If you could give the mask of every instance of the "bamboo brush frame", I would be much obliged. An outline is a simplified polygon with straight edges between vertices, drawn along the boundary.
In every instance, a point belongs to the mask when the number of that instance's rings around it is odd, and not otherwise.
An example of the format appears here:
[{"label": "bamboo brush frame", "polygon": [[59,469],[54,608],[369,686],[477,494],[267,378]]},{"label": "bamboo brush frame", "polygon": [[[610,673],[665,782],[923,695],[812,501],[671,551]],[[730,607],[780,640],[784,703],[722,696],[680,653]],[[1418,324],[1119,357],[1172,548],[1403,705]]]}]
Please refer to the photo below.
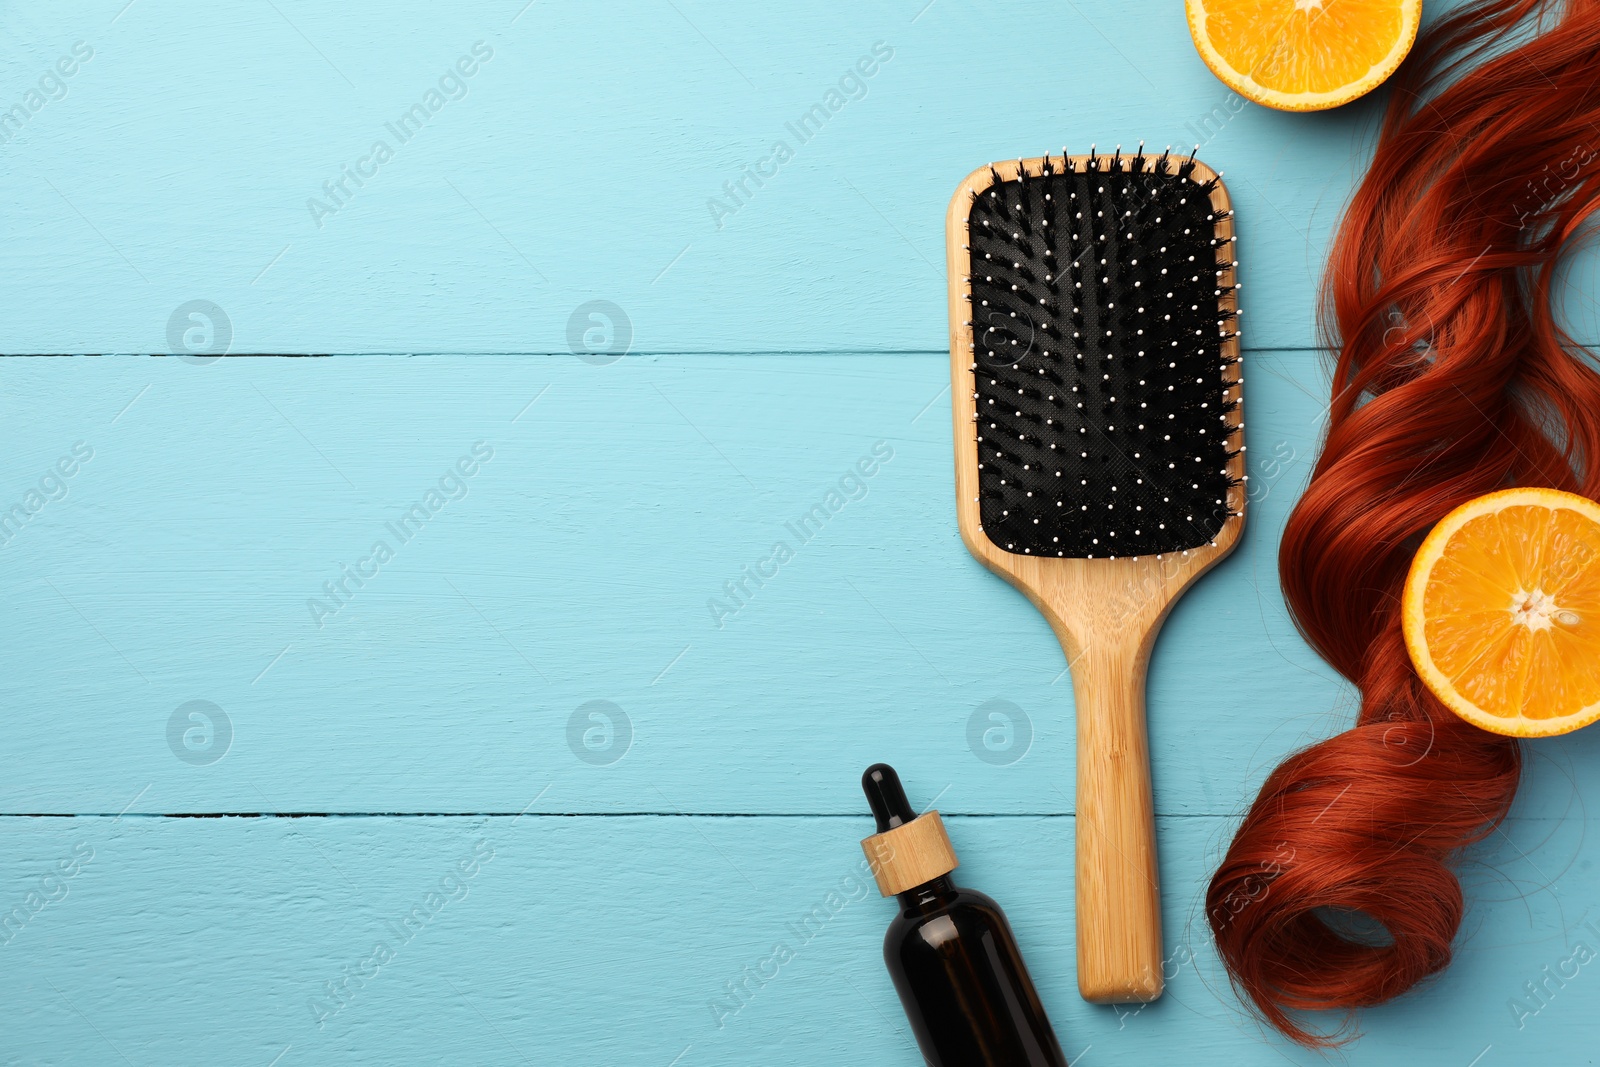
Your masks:
[{"label": "bamboo brush frame", "polygon": [[[1086,559],[1017,554],[997,546],[983,531],[980,518],[975,361],[968,220],[974,200],[995,182],[1040,175],[1045,158],[994,163],[973,172],[957,188],[947,215],[947,261],[957,514],[962,541],[976,559],[1019,589],[1044,614],[1061,643],[1073,677],[1077,724],[1076,888],[1078,982],[1082,997],[1098,1003],[1144,1002],[1158,998],[1164,987],[1159,884],[1144,694],[1149,655],[1162,622],[1187,587],[1234,549],[1242,532],[1247,496],[1242,403],[1230,415],[1227,445],[1238,452],[1229,461],[1228,517],[1210,544],[1160,555]],[[1194,181],[1218,180],[1209,195],[1216,219],[1219,318],[1237,312],[1234,220],[1227,191],[1214,171],[1188,157]],[[1230,362],[1222,376],[1225,399],[1242,400],[1243,369],[1237,328],[1224,332],[1220,355]],[[1049,157],[1053,167],[1082,173],[1105,156]],[[1159,166],[1176,175],[1180,160],[1141,154],[1137,166],[1150,173]]]}]

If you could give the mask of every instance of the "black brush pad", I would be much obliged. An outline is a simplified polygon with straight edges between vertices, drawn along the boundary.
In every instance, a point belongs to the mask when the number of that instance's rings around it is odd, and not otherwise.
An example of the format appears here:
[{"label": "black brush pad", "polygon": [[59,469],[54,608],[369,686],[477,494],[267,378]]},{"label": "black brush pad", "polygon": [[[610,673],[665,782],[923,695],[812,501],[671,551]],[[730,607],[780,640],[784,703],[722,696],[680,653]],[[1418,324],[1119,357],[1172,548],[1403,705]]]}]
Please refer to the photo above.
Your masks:
[{"label": "black brush pad", "polygon": [[991,542],[1016,554],[1104,558],[1182,551],[1213,541],[1228,517],[1230,413],[1222,345],[1232,314],[1220,312],[1219,262],[1231,261],[1231,246],[1218,241],[1209,185],[1180,174],[1112,169],[1101,159],[1101,170],[1046,174],[1001,182],[977,194],[970,211],[971,286],[981,522]]}]

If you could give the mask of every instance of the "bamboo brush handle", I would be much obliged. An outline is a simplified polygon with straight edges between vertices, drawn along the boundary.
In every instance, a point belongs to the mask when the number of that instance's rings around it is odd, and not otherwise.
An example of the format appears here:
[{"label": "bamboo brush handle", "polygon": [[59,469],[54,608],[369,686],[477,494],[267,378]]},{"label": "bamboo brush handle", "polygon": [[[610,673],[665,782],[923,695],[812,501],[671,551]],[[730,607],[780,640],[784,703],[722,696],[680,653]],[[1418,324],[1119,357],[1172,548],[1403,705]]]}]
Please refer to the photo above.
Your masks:
[{"label": "bamboo brush handle", "polygon": [[1076,892],[1078,980],[1081,996],[1094,1003],[1115,1003],[1155,1000],[1164,989],[1159,884],[1144,695],[1149,642],[1124,634],[1089,644],[1071,666],[1077,708]]}]

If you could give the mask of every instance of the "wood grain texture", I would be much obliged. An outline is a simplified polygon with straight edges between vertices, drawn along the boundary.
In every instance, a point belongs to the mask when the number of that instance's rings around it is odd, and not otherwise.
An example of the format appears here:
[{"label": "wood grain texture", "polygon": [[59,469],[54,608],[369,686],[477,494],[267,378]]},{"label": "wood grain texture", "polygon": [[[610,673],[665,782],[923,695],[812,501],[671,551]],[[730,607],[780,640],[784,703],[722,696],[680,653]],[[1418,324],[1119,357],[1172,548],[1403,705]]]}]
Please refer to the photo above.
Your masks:
[{"label": "wood grain texture", "polygon": [[[1309,119],[1247,104],[1214,79],[1196,54],[1183,19],[1112,0],[1021,0],[998,12],[967,0],[876,0],[839,7],[702,0],[624,0],[604,6],[488,0],[324,6],[304,0],[216,6],[71,0],[42,9],[9,10],[0,43],[8,108],[81,39],[95,54],[1,149],[7,210],[0,220],[0,269],[8,280],[6,352],[166,351],[171,313],[196,298],[222,307],[238,352],[567,352],[574,313],[591,299],[610,300],[628,316],[635,351],[930,351],[942,347],[941,219],[951,186],[983,161],[1136,141],[1190,147],[1228,174],[1245,219],[1240,260],[1262,266],[1247,278],[1250,347],[1309,347],[1315,284],[1333,225],[1368,151],[1380,96]],[[388,130],[481,40],[494,54],[404,142]],[[1597,337],[1592,254],[1577,266],[1569,316],[1579,336]],[[840,84],[880,41],[894,54],[869,77]],[[828,117],[803,142],[789,127],[819,105]],[[378,140],[393,153],[381,166],[370,157]],[[311,200],[338,208],[314,217]]]},{"label": "wood grain texture", "polygon": [[887,898],[924,884],[955,869],[959,864],[939,813],[935,810],[927,812],[899,826],[863,839],[861,847],[881,894]]},{"label": "wood grain texture", "polygon": [[[209,300],[225,315],[228,350],[391,354],[314,360],[7,359],[0,368],[0,516],[24,514],[0,535],[0,813],[0,833],[0,1065],[524,1063],[655,1067],[918,1062],[878,953],[892,906],[873,897],[856,843],[870,827],[856,783],[861,767],[887,759],[946,814],[965,882],[1000,899],[1075,1063],[1317,1064],[1243,1015],[1205,941],[1199,901],[1239,811],[1281,755],[1350,721],[1351,695],[1293,633],[1274,580],[1276,537],[1309,465],[1328,388],[1310,346],[1315,281],[1337,213],[1366,158],[1378,97],[1308,120],[1237,102],[1203,69],[1181,19],[1112,0],[738,5],[724,0],[188,5],[149,0],[69,0],[0,10],[0,114],[20,102],[80,43],[94,53],[0,140],[6,352],[153,352],[191,345],[184,305]],[[1149,665],[1148,702],[1167,945],[1165,998],[1140,1009],[1085,1005],[1075,993],[1072,697],[1058,643],[1044,619],[967,555],[951,519],[940,219],[952,184],[983,160],[1139,139],[1188,147],[1226,172],[1240,211],[1251,359],[1252,519],[1236,553],[1175,607]],[[1564,979],[1600,888],[1586,836],[1600,731],[1535,746],[1514,818],[1472,855],[1466,940],[1451,970],[1404,1001],[1365,1014],[1359,1062],[1414,1067],[1581,1062],[1600,1036],[1581,973]],[[1597,257],[1583,254],[1557,284],[1574,334],[1596,339]],[[347,818],[156,818],[142,813],[351,812]],[[828,117],[803,140],[788,129],[818,106]],[[387,129],[425,109],[404,140]]]},{"label": "wood grain texture", "polygon": [[[95,454],[0,549],[8,670],[0,685],[10,727],[0,742],[0,802],[7,812],[119,812],[139,794],[135,811],[538,811],[859,812],[859,769],[885,759],[916,773],[943,812],[1072,811],[1073,717],[1066,661],[1047,623],[963,550],[953,519],[946,357],[932,353],[867,362],[853,356],[631,358],[600,368],[569,357],[227,360],[201,367],[170,359],[12,360],[5,366],[12,414],[0,427],[1,504],[19,501],[81,439]],[[1160,811],[1233,813],[1277,755],[1343,721],[1341,689],[1287,626],[1271,579],[1275,532],[1314,443],[1318,365],[1311,355],[1258,356],[1250,427],[1259,457],[1258,523],[1234,558],[1177,606],[1152,661],[1149,688]],[[176,757],[166,732],[177,709],[196,699],[215,703],[232,723],[225,757],[203,766]],[[459,491],[403,543],[392,528],[444,478]],[[394,550],[375,576],[347,581],[379,540]],[[495,450],[470,478],[451,473],[478,441]],[[1236,662],[1217,663],[1219,643],[1239,650]]]},{"label": "wood grain texture", "polygon": [[[600,368],[574,358],[229,360],[201,367],[170,359],[8,360],[0,438],[0,511],[21,500],[79,439],[96,452],[0,551],[0,620],[8,667],[0,679],[0,811],[36,812],[227,811],[531,812],[861,812],[860,769],[887,760],[922,783],[917,796],[949,812],[1063,813],[1073,810],[1073,696],[1060,644],[1041,615],[969,557],[953,523],[947,356],[933,353],[865,361],[853,356],[631,358]],[[1176,605],[1151,658],[1147,694],[1158,812],[1237,814],[1281,755],[1353,721],[1351,696],[1292,630],[1275,583],[1277,533],[1310,465],[1326,386],[1314,354],[1251,355],[1252,518],[1237,551]],[[1594,776],[1575,770],[1596,757],[1600,736],[1584,732],[1540,746],[1523,795],[1542,813],[1559,814],[1576,794],[1600,811]],[[232,745],[220,762],[198,766],[176,758],[166,735],[173,712],[191,700],[212,701],[231,718]],[[496,454],[407,544],[386,531],[480,439]],[[306,603],[386,537],[396,555],[318,628]],[[794,553],[718,627],[707,605],[782,540]],[[788,528],[834,491],[844,503],[805,543]],[[608,734],[592,700],[612,701],[629,717]],[[856,466],[881,440],[895,450],[868,478]]]},{"label": "wood grain texture", "polygon": [[[1076,725],[1077,905],[1083,926],[1078,931],[1078,984],[1084,999],[1103,1004],[1155,1000],[1162,992],[1160,897],[1145,697],[1148,662],[1157,634],[1176,601],[1195,581],[1233,551],[1243,530],[1248,491],[1238,339],[1232,335],[1221,343],[1221,357],[1229,363],[1221,395],[1235,404],[1227,423],[1227,447],[1237,452],[1229,462],[1228,518],[1211,543],[1173,553],[1117,558],[1054,558],[1008,552],[984,531],[981,515],[978,440],[973,428],[978,419],[969,216],[976,198],[995,183],[1042,172],[1043,159],[999,162],[976,170],[957,187],[946,214],[946,243],[956,511],[963,544],[983,565],[1016,587],[1040,610],[1060,640],[1073,680]],[[1218,299],[1218,315],[1236,312],[1232,244],[1217,250],[1218,285],[1231,287]],[[1235,235],[1228,190],[1219,181],[1210,194],[1218,239],[1231,242]],[[1068,156],[1058,166],[1082,174],[1093,164],[1086,157]],[[1144,170],[1178,174],[1178,164],[1151,159],[1141,164]],[[1215,181],[1215,171],[1189,160],[1194,182]]]},{"label": "wood grain texture", "polygon": [[[0,1000],[6,1005],[0,1062],[8,1067],[125,1063],[319,1064],[480,1063],[694,1067],[868,1063],[910,1067],[920,1062],[880,955],[894,905],[874,893],[857,842],[871,818],[535,817],[484,819],[0,819],[0,906],[20,905],[61,858],[93,852],[0,949]],[[1186,1062],[1206,1067],[1275,1067],[1328,1062],[1265,1034],[1243,1013],[1218,970],[1201,913],[1203,888],[1229,826],[1223,819],[1162,818],[1168,994],[1149,1006],[1094,1006],[1079,1000],[1073,981],[1072,818],[949,818],[963,883],[993,895],[1005,909],[1065,1051],[1085,1064]],[[1468,934],[1452,969],[1408,998],[1363,1016],[1367,1034],[1347,1056],[1374,1067],[1463,1067],[1492,1046],[1483,1064],[1576,1063],[1600,1036],[1585,965],[1519,1025],[1508,1003],[1588,944],[1600,881],[1578,819],[1555,826],[1515,820],[1472,858]],[[1560,888],[1539,890],[1539,869],[1560,878]]]}]

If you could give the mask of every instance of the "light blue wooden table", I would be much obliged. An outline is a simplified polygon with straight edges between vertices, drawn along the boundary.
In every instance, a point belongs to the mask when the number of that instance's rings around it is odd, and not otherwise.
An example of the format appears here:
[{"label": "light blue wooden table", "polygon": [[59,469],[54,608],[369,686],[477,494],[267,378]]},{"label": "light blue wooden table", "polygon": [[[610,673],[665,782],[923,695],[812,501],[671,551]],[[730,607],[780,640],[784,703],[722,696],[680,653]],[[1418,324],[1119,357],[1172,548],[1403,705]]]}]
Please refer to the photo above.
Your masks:
[{"label": "light blue wooden table", "polygon": [[[518,1063],[665,1067],[919,1063],[878,952],[892,908],[860,881],[861,769],[883,758],[947,815],[966,881],[1006,905],[1067,1051],[1084,1065],[1317,1063],[1253,1022],[1227,987],[1199,911],[1206,883],[1242,808],[1280,756],[1349,722],[1353,696],[1296,636],[1275,583],[1275,542],[1314,453],[1327,385],[1312,326],[1316,275],[1340,207],[1364,159],[1376,102],[1299,117],[1238,105],[1199,63],[1175,3],[874,0],[827,9],[678,0],[350,4],[0,3],[5,352],[104,354],[5,361],[0,412],[4,672],[0,693],[0,1064]],[[1086,1006],[1073,978],[1073,704],[1061,653],[1038,614],[961,549],[952,513],[941,223],[958,178],[990,159],[1143,139],[1192,145],[1227,174],[1242,228],[1253,507],[1242,549],[1178,605],[1154,656],[1150,697],[1170,979],[1165,999],[1140,1011]],[[1535,748],[1515,817],[1465,864],[1471,906],[1456,964],[1416,995],[1365,1015],[1366,1035],[1336,1060],[1411,1067],[1593,1062],[1595,974],[1552,980],[1580,942],[1600,947],[1600,877],[1587,836],[1600,737],[1592,731]],[[1577,261],[1563,299],[1574,331],[1599,339],[1594,260]],[[791,524],[832,492],[838,507],[805,538]],[[212,360],[219,350],[333,357]]]}]

